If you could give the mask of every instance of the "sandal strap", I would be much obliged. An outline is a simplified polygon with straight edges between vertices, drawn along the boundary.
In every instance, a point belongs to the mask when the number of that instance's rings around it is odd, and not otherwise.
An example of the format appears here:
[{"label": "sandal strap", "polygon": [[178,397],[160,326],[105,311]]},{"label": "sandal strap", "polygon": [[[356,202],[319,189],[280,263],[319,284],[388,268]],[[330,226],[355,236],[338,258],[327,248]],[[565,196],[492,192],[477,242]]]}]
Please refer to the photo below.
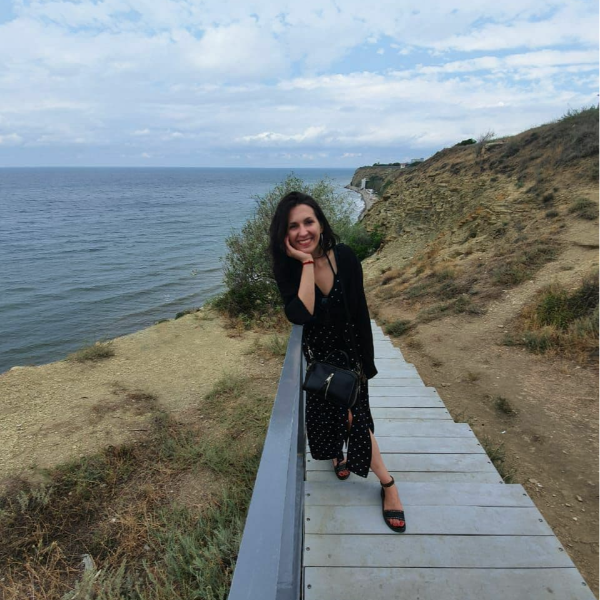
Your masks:
[{"label": "sandal strap", "polygon": [[404,511],[402,510],[387,510],[383,511],[384,518],[391,518],[395,519],[396,518],[400,520],[404,520]]},{"label": "sandal strap", "polygon": [[392,486],[395,482],[395,481],[392,475],[391,477],[392,477],[391,481],[385,484],[384,484],[380,482],[382,487],[383,487],[387,488]]}]

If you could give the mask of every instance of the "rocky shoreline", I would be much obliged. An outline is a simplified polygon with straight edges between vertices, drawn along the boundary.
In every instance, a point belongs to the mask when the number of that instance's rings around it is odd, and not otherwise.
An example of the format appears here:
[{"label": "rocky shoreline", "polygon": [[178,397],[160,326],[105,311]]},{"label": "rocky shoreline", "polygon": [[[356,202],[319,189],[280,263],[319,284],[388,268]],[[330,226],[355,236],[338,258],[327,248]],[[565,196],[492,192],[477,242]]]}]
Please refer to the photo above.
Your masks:
[{"label": "rocky shoreline", "polygon": [[361,212],[358,217],[358,221],[362,220],[367,211],[371,208],[374,203],[378,198],[376,194],[373,190],[369,189],[359,188],[348,184],[345,188],[356,193],[360,194],[365,206]]}]

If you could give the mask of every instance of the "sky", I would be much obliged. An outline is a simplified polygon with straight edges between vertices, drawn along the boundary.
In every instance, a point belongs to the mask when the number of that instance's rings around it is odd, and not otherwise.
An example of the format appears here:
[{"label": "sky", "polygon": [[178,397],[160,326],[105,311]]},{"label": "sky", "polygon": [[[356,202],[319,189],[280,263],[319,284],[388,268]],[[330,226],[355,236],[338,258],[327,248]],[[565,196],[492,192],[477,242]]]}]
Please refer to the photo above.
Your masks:
[{"label": "sky", "polygon": [[558,119],[568,111],[598,104],[598,5],[597,1],[507,0],[439,0],[410,3],[400,0],[308,0],[288,2],[280,0],[0,0],[0,166],[348,167],[425,158],[464,139],[478,137],[490,131],[500,138]]}]

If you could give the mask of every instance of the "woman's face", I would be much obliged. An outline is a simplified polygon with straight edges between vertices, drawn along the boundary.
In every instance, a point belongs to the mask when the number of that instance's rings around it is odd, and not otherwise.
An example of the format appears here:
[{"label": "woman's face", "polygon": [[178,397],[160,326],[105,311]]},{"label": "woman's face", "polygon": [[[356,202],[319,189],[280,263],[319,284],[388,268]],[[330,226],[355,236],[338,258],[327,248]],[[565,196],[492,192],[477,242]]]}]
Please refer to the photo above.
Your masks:
[{"label": "woman's face", "polygon": [[293,207],[290,211],[288,219],[288,234],[290,243],[292,247],[304,253],[311,254],[317,250],[323,229],[315,214],[313,208],[305,204],[300,204]]}]

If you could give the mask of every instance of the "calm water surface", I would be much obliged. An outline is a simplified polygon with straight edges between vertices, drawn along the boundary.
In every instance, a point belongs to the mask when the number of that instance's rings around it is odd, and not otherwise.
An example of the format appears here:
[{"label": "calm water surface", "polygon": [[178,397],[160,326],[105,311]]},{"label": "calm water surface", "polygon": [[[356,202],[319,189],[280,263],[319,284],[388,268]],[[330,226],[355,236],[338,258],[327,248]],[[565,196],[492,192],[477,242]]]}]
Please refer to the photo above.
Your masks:
[{"label": "calm water surface", "polygon": [[[223,290],[221,258],[226,253],[225,238],[233,229],[238,230],[252,213],[255,202],[252,196],[264,194],[291,172],[286,169],[228,169],[34,168],[30,169],[0,169],[0,373],[15,365],[39,364],[61,359],[69,352],[100,339],[108,339],[141,329],[190,307],[202,305],[208,298]],[[294,169],[294,173],[309,184],[329,176],[340,192],[351,179],[354,169]],[[354,194],[358,210],[362,207],[358,195]]]}]

